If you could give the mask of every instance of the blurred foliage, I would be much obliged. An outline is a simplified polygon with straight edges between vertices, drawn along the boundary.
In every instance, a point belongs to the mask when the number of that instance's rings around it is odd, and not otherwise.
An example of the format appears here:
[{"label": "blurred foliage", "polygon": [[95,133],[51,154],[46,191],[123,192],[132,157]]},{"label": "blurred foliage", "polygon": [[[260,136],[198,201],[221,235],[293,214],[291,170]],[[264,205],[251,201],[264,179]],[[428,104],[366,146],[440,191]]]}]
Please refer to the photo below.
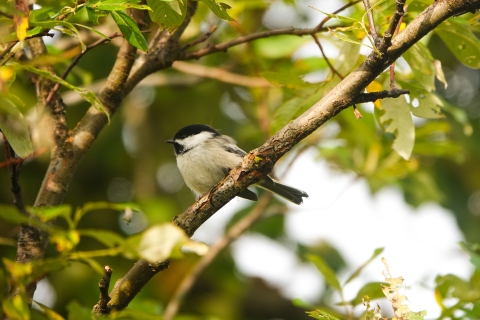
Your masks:
[{"label": "blurred foliage", "polygon": [[[340,82],[339,74],[345,76],[366,59],[357,43],[365,40],[366,34],[361,24],[365,11],[360,3],[342,14],[350,18],[331,19],[330,24],[344,27],[335,29],[335,34],[318,34],[319,41],[336,54],[328,54],[335,74],[317,48],[306,50],[313,42],[312,38],[287,35],[265,38],[231,48],[226,52],[205,56],[196,64],[268,81],[270,85],[245,87],[220,77],[213,79],[169,69],[153,75],[154,84],[142,83],[124,100],[120,109],[86,155],[71,182],[64,206],[30,210],[38,219],[35,225],[50,232],[50,245],[44,260],[21,265],[14,263],[16,240],[20,224],[29,222],[11,206],[10,178],[5,164],[0,172],[0,254],[2,258],[0,273],[0,297],[4,313],[12,319],[90,319],[90,309],[98,300],[98,282],[106,264],[114,268],[112,283],[125,274],[139,255],[138,244],[143,230],[163,226],[195,200],[179,176],[171,147],[164,143],[182,126],[193,123],[206,123],[235,138],[245,151],[252,149],[310,107]],[[468,243],[480,243],[480,72],[479,15],[466,14],[449,20],[403,55],[396,67],[396,87],[410,89],[410,96],[358,106],[364,117],[358,122],[349,109],[341,113],[296,147],[295,152],[312,149],[335,170],[354,173],[367,182],[373,195],[387,186],[394,186],[403,192],[405,201],[415,207],[433,201],[451,211]],[[29,79],[32,72],[63,84],[60,90],[67,105],[68,126],[72,130],[91,104],[104,108],[95,95],[113,66],[120,39],[102,45],[86,53],[64,81],[39,69],[38,65],[48,63],[61,75],[76,55],[94,41],[120,31],[131,44],[144,51],[160,26],[175,29],[185,16],[186,1],[148,1],[152,32],[143,35],[124,10],[128,7],[149,10],[137,1],[94,0],[82,2],[43,0],[30,13],[30,19],[14,27],[13,16],[17,14],[12,1],[0,2],[0,41],[2,51],[13,41],[55,30],[55,38],[45,38],[49,55],[28,65],[3,58],[0,62],[0,129],[21,158],[33,153],[23,164],[20,183],[25,204],[33,204],[44,177],[49,160],[49,125],[43,122],[36,104],[36,93]],[[384,295],[379,282],[365,283],[353,300],[340,302],[341,308],[333,306],[332,296],[360,274],[365,265],[381,253],[380,248],[342,284],[338,277],[347,262],[331,244],[324,242],[312,247],[292,244],[301,260],[315,265],[326,281],[325,289],[315,306],[300,302],[293,304],[261,279],[251,279],[239,274],[229,250],[219,255],[186,297],[178,319],[263,319],[333,319],[351,316],[354,307],[364,305],[363,318],[374,319],[377,311],[368,304]],[[181,40],[184,45],[200,38],[214,26],[218,28],[205,43],[192,48],[223,42],[256,32],[289,27],[313,27],[325,16],[309,8],[307,1],[224,1],[204,0],[199,3],[198,10]],[[478,246],[463,244],[477,270],[466,280],[457,275],[437,275],[435,294],[442,311],[441,319],[480,319],[479,253]],[[121,319],[157,319],[180,282],[199,258],[188,254],[171,262],[170,269],[156,275],[124,312],[111,316]],[[249,230],[280,242],[287,242],[284,227],[285,204],[275,200],[267,208],[265,217]],[[39,304],[31,311],[27,306],[25,285],[40,277],[46,277],[57,296],[50,307]],[[386,30],[395,9],[395,1],[389,0],[376,5],[373,12],[380,34]],[[433,1],[411,0],[403,23],[407,25]],[[370,92],[388,89],[389,77],[385,72],[366,89]],[[188,240],[180,237],[165,254],[179,257],[178,247]],[[248,207],[237,212],[227,226],[232,225],[252,209]],[[134,215],[131,224],[123,221],[125,210]],[[54,228],[45,222],[54,217],[59,217]],[[18,289],[16,296],[8,298],[8,290]],[[158,237],[152,236],[148,243],[158,242]],[[62,21],[56,19],[61,15],[68,16]],[[26,43],[19,41],[18,50]]]}]

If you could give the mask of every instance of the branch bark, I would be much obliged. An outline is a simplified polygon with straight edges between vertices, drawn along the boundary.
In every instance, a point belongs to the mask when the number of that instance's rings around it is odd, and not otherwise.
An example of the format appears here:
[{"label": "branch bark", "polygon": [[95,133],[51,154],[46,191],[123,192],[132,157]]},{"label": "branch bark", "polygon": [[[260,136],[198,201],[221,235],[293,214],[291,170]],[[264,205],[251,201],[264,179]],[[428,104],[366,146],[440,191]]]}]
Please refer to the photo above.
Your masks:
[{"label": "branch bark", "polygon": [[[54,142],[51,160],[43,182],[36,199],[35,206],[54,206],[62,203],[73,175],[77,166],[95,139],[108,121],[106,114],[91,107],[71,135],[67,128],[65,113],[66,107],[57,92],[48,98],[55,85],[52,81],[38,76],[35,80],[38,99],[41,105],[44,105],[47,112],[45,116],[49,116],[54,124],[53,137]],[[102,101],[110,115],[114,113],[122,101],[124,85],[127,79],[135,58],[136,49],[125,40],[118,53],[116,62],[100,95]],[[34,260],[39,260],[43,258],[48,240],[48,233],[31,225],[22,225],[17,244],[17,261],[24,263]],[[34,57],[40,56],[47,51],[41,38],[34,38],[29,41],[29,46]],[[27,288],[27,297],[31,303],[36,287],[36,279]],[[47,71],[53,72],[52,66],[39,66]],[[137,19],[139,26],[143,28],[145,24],[141,19]],[[147,17],[148,13],[140,13]],[[54,220],[48,222],[53,225]]]},{"label": "branch bark", "polygon": [[[260,180],[271,171],[277,160],[303,139],[312,133],[328,120],[361,98],[361,93],[371,81],[372,81],[403,53],[442,22],[448,18],[462,12],[480,9],[480,0],[440,0],[433,3],[403,30],[398,36],[393,39],[391,46],[387,46],[382,56],[377,56],[374,52],[353,72],[342,80],[339,84],[317,103],[299,117],[292,121],[258,148],[249,152],[238,167],[233,169],[224,179],[207,194],[202,197],[183,213],[174,218],[174,223],[182,228],[190,236],[210,217],[241,191],[250,185]],[[125,276],[117,282],[110,295],[109,309],[118,310],[124,309],[139,291],[141,286],[136,285],[139,278],[143,284],[156,273],[162,263],[150,264],[140,259]],[[253,41],[262,35],[257,35],[247,39],[239,38],[214,49],[210,49],[209,53],[220,51],[240,42]],[[278,34],[286,34],[285,30],[276,32],[271,32],[267,36]],[[207,53],[206,49],[195,54],[197,58]],[[132,289],[132,283],[137,286]]]}]

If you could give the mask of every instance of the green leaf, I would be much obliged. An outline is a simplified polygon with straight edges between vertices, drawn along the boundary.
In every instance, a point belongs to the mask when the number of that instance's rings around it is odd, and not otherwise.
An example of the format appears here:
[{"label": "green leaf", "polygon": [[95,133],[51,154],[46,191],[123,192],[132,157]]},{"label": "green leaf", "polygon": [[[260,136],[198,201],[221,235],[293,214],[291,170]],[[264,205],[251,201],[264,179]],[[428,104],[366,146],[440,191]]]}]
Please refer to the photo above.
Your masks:
[{"label": "green leaf", "polygon": [[[444,106],[444,102],[434,93],[429,91],[420,83],[416,81],[409,81],[409,82],[398,80],[398,83],[401,85],[402,89],[406,89],[410,90],[410,110],[415,116],[428,119],[439,119],[446,118],[442,111],[442,107]],[[419,103],[415,106],[413,105]]]},{"label": "green leaf", "polygon": [[[340,74],[344,76],[352,72],[360,63],[359,56],[360,58],[360,46],[349,42],[344,42],[342,47],[334,63],[334,67]],[[329,77],[333,76],[330,72]]]},{"label": "green leaf", "polygon": [[30,23],[34,22],[43,21],[49,20],[56,12],[57,11],[53,8],[49,7],[43,7],[30,11],[29,20]]},{"label": "green leaf", "polygon": [[0,219],[7,222],[15,224],[28,223],[28,217],[20,213],[15,206],[11,205],[0,204]]},{"label": "green leaf", "polygon": [[108,12],[102,11],[98,11],[90,7],[86,7],[86,8],[88,19],[91,22],[95,25],[99,25],[99,18],[104,17],[108,15]]},{"label": "green leaf", "polygon": [[395,139],[393,143],[392,148],[402,157],[406,160],[410,158],[413,148],[415,140],[415,129],[409,106],[403,97],[395,99],[386,99],[382,101],[382,110],[386,111],[380,118],[382,126],[387,125],[385,132],[391,133],[395,135]]},{"label": "green leaf", "polygon": [[22,292],[6,299],[2,304],[3,306],[3,310],[7,318],[11,319],[22,320],[30,320],[30,309],[27,303],[27,300],[24,292]]},{"label": "green leaf", "polygon": [[108,36],[97,30],[86,25],[81,24],[73,23],[75,25],[86,29],[90,31],[95,33],[104,38],[109,38]]},{"label": "green leaf", "polygon": [[135,211],[141,211],[139,206],[133,203],[122,203],[100,202],[90,202],[85,204],[81,207],[79,207],[75,210],[74,219],[74,223],[76,226],[84,215],[92,211],[99,210],[104,210],[109,209],[107,210],[124,211],[128,209]]},{"label": "green leaf", "polygon": [[140,31],[137,25],[129,15],[121,11],[111,11],[110,13],[112,17],[127,41],[132,45],[137,48],[146,52],[148,52],[148,46],[144,36]]},{"label": "green leaf", "polygon": [[186,16],[187,6],[187,1],[183,0],[160,1],[158,0],[147,0],[147,5],[154,10],[149,12],[151,20],[159,25],[160,29],[168,28],[170,32],[172,31],[182,24]]},{"label": "green leaf", "polygon": [[92,91],[75,86],[54,74],[48,72],[44,70],[39,69],[27,64],[22,64],[12,61],[8,62],[16,68],[20,68],[44,77],[48,79],[58,83],[76,92],[82,96],[82,98],[90,103],[97,109],[105,113],[110,122],[110,116],[107,110],[103,104],[100,100]]},{"label": "green leaf", "polygon": [[110,248],[112,247],[121,246],[124,244],[125,240],[123,237],[116,233],[112,231],[100,229],[80,229],[78,231],[81,236],[87,236],[93,238],[97,240],[105,245]]},{"label": "green leaf", "polygon": [[439,36],[445,44],[460,62],[471,68],[480,69],[480,42],[468,25],[461,24],[451,21],[453,20],[448,20],[441,24],[434,30]]},{"label": "green leaf", "polygon": [[62,252],[67,252],[71,250],[79,243],[80,239],[79,233],[75,230],[69,230],[65,231],[60,229],[55,229],[50,235],[49,241],[55,244],[57,251]]},{"label": "green leaf", "polygon": [[[104,274],[104,268],[98,262],[93,259],[85,257],[78,257],[77,260],[86,264],[92,268],[96,273],[103,276]],[[106,254],[105,256],[107,256]]]},{"label": "green leaf", "polygon": [[470,260],[475,267],[479,270],[480,270],[480,245],[477,244],[475,245],[468,244],[464,242],[460,242],[460,245],[464,251],[465,250],[470,256]]},{"label": "green leaf", "polygon": [[424,320],[425,317],[427,313],[426,311],[414,312],[411,311],[411,312],[406,313],[404,317],[405,319],[414,320]]},{"label": "green leaf", "polygon": [[157,314],[151,314],[142,310],[137,310],[129,308],[119,311],[113,311],[110,316],[110,318],[115,319],[133,319],[152,320],[158,320],[162,318]]},{"label": "green leaf", "polygon": [[380,299],[385,297],[381,287],[382,283],[384,285],[388,284],[385,282],[371,282],[366,284],[357,292],[357,293],[356,297],[348,303],[352,305],[352,306],[356,306],[362,304],[363,302],[363,298],[366,294],[371,300],[376,299]]},{"label": "green leaf", "polygon": [[105,0],[103,1],[93,1],[95,2],[88,1],[85,3],[86,7],[98,10],[113,11],[119,11],[131,8],[142,10],[151,10],[150,6],[139,4],[140,0]]},{"label": "green leaf", "polygon": [[227,14],[227,9],[228,9],[232,8],[227,4],[219,2],[217,2],[214,0],[200,0],[207,4],[207,5],[213,13],[223,20],[234,21],[234,19]]},{"label": "green leaf", "polygon": [[17,155],[21,158],[26,158],[33,153],[33,147],[30,138],[30,133],[28,124],[23,115],[18,109],[16,105],[8,98],[3,93],[0,97],[0,129]]},{"label": "green leaf", "polygon": [[[13,41],[18,41],[17,33],[15,32],[9,34],[4,36],[0,36],[0,43],[12,42]],[[45,29],[41,27],[36,27],[27,31],[26,36],[27,38],[32,36],[37,35],[44,31]]]},{"label": "green leaf", "polygon": [[77,38],[82,48],[82,52],[86,51],[86,46],[83,42],[81,36],[79,32],[73,24],[66,21],[58,20],[48,20],[46,21],[40,21],[32,22],[32,26],[37,26],[49,29],[57,30],[58,31],[66,34],[73,37]]},{"label": "green leaf", "polygon": [[38,306],[44,313],[47,317],[48,320],[64,320],[64,318],[52,309],[36,301],[33,303]]},{"label": "green leaf", "polygon": [[336,276],[334,271],[328,265],[321,257],[317,255],[309,254],[308,256],[307,254],[307,259],[313,263],[322,274],[324,276],[325,280],[329,285],[338,290],[341,290],[341,286]]},{"label": "green leaf", "polygon": [[436,290],[440,295],[443,299],[448,298],[456,298],[461,300],[465,302],[477,302],[480,297],[480,288],[476,285],[468,282],[455,275],[449,274],[443,276],[437,276],[435,280],[437,285]]},{"label": "green leaf", "polygon": [[280,35],[275,37],[258,39],[252,43],[252,45],[257,53],[265,58],[276,59],[282,58],[289,57],[302,45],[311,40],[311,39],[304,37],[294,37],[287,35]]},{"label": "green leaf", "polygon": [[[308,88],[304,94],[297,94],[297,97],[287,101],[280,106],[274,111],[273,120],[271,124],[269,129],[271,133],[275,133],[289,122],[297,117],[307,110],[320,100],[325,94],[339,82],[339,78],[337,77],[332,80],[325,83],[318,90],[314,87]],[[314,93],[311,89],[315,89]]]},{"label": "green leaf", "polygon": [[61,216],[67,220],[68,221],[72,218],[70,218],[72,211],[71,206],[69,205],[63,204],[65,205],[61,205],[53,207],[33,207],[29,208],[29,211],[33,212],[35,215],[43,221],[48,221],[57,217]]},{"label": "green leaf", "polygon": [[411,68],[417,82],[419,84],[425,89],[430,92],[435,90],[435,67],[433,62],[433,58],[428,48],[420,42],[417,42],[407,51],[403,54],[403,56]]},{"label": "green leaf", "polygon": [[273,120],[270,126],[270,132],[274,133],[283,127],[290,121],[294,119],[316,103],[322,96],[322,92],[318,92],[314,94],[307,97],[299,96],[287,101],[277,108],[274,112],[273,116]]},{"label": "green leaf", "polygon": [[345,284],[349,283],[351,281],[357,277],[365,267],[379,255],[384,251],[384,248],[376,248],[374,251],[374,252],[371,257],[356,270],[346,281]]},{"label": "green leaf", "polygon": [[92,320],[91,309],[92,308],[87,308],[80,305],[76,300],[72,300],[67,306],[68,316],[68,320]]},{"label": "green leaf", "polygon": [[322,310],[317,310],[313,311],[309,311],[305,312],[311,317],[320,320],[340,320],[340,319]]},{"label": "green leaf", "polygon": [[142,234],[139,239],[135,236],[129,238],[130,241],[139,241],[137,248],[140,257],[152,263],[163,261],[171,257],[176,258],[184,256],[179,249],[190,240],[189,239],[185,232],[180,228],[169,223],[161,223],[163,224],[158,224],[149,228],[144,232]]},{"label": "green leaf", "polygon": [[275,85],[282,85],[291,88],[296,88],[298,89],[311,87],[315,85],[315,84],[308,83],[303,80],[294,74],[285,72],[262,72],[260,75],[266,79],[266,80]]}]

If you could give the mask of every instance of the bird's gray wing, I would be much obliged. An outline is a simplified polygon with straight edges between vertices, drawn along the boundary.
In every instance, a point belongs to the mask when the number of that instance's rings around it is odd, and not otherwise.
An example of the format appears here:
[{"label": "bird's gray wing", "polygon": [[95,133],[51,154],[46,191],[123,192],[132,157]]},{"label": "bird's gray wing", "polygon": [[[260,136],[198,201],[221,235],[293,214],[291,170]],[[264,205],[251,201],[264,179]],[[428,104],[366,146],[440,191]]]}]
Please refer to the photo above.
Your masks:
[{"label": "bird's gray wing", "polygon": [[234,145],[225,145],[223,146],[222,146],[225,151],[238,155],[243,158],[246,154],[247,153],[243,150]]}]

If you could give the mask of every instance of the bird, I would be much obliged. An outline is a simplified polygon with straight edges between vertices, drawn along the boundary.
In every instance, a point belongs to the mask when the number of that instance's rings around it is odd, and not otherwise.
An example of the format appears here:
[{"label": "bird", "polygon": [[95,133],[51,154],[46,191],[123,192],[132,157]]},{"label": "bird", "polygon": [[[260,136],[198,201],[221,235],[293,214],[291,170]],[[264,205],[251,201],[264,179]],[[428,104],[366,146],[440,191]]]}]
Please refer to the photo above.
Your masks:
[{"label": "bird", "polygon": [[[191,124],[182,128],[174,135],[173,139],[164,141],[173,145],[176,158],[177,166],[186,184],[198,198],[207,193],[219,182],[227,175],[229,171],[239,165],[246,154],[246,152],[238,147],[235,140],[231,137],[220,133],[210,126],[203,124]],[[303,198],[307,198],[308,194],[301,190],[280,183],[269,176],[266,177],[254,185],[267,190],[289,201],[298,205],[303,202]],[[245,189],[236,196],[254,201],[258,200],[257,195],[249,189]]]}]

